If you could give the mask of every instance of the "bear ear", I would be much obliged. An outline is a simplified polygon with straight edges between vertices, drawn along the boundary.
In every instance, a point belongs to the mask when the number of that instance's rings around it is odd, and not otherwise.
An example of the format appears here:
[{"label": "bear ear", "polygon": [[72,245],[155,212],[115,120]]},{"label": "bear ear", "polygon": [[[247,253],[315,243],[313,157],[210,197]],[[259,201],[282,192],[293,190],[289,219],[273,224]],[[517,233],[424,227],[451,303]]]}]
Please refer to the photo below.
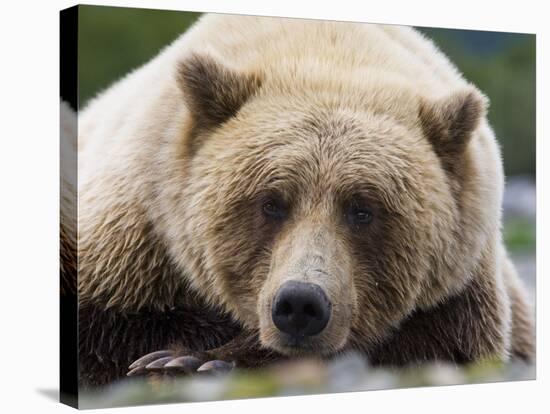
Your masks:
[{"label": "bear ear", "polygon": [[238,72],[224,66],[209,56],[193,54],[179,64],[177,73],[178,83],[193,117],[195,126],[199,128],[211,128],[216,127],[235,115],[241,107],[261,85],[261,80],[259,75]]},{"label": "bear ear", "polygon": [[486,113],[488,99],[476,89],[472,87],[452,94],[443,98],[431,102],[422,101],[419,110],[419,116],[422,128],[435,151],[442,161],[444,168],[453,172],[456,163],[462,156],[473,133]]}]

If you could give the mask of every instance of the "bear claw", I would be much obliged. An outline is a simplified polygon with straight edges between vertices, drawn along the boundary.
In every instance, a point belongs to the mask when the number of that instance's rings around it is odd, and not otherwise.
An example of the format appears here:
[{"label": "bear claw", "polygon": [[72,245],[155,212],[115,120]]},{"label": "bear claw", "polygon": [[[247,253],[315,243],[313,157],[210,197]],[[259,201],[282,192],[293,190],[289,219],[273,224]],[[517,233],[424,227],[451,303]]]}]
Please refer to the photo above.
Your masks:
[{"label": "bear claw", "polygon": [[197,370],[197,372],[210,373],[220,374],[230,372],[234,367],[234,363],[229,363],[224,361],[218,360],[211,360],[201,365]]},{"label": "bear claw", "polygon": [[203,364],[202,361],[195,357],[191,356],[184,356],[173,359],[164,366],[165,369],[171,369],[181,371],[187,374],[189,374],[197,371],[199,367]]},{"label": "bear claw", "polygon": [[163,357],[156,360],[146,365],[145,368],[149,370],[155,371],[156,370],[162,370],[166,364],[170,362],[173,358],[170,356],[166,356],[168,357]]},{"label": "bear claw", "polygon": [[132,363],[129,367],[130,371],[140,367],[145,367],[151,363],[161,358],[173,356],[173,352],[168,350],[163,350],[159,351],[156,351],[145,355]]},{"label": "bear claw", "polygon": [[199,358],[190,355],[175,357],[173,351],[164,350],[150,353],[138,359],[129,366],[129,371],[126,375],[130,377],[152,373],[176,374],[180,373],[187,374],[200,373],[219,374],[226,373],[232,370],[235,366],[235,362],[227,362],[220,360],[205,360],[208,358]]},{"label": "bear claw", "polygon": [[132,369],[126,374],[128,377],[146,374],[149,371],[143,366],[139,366],[137,367]]}]

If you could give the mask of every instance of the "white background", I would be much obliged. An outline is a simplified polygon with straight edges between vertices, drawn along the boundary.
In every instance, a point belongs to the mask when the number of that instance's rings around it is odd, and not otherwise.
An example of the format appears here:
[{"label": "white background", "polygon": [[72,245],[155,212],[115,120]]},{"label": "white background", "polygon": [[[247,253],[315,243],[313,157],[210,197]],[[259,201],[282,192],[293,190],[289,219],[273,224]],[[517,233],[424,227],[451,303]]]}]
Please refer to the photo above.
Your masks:
[{"label": "white background", "polygon": [[[69,1],[3,1],[0,13],[0,187],[0,256],[1,262],[0,317],[0,408],[5,413],[24,412],[33,413],[65,412],[72,410],[56,402],[58,386],[58,134],[59,89],[58,76],[59,9],[74,5]],[[301,397],[294,397],[103,410],[107,413],[145,412],[166,413],[185,412],[218,413],[222,411],[255,412],[394,412],[398,410],[428,413],[503,412],[549,412],[548,358],[543,345],[547,324],[543,315],[548,292],[543,279],[548,273],[548,210],[548,165],[543,162],[550,154],[543,124],[548,113],[548,83],[549,65],[549,11],[544,10],[545,0],[495,1],[446,0],[432,1],[406,0],[348,1],[340,0],[327,2],[270,0],[182,1],[151,0],[147,1],[102,1],[96,4],[320,18],[403,24],[537,33],[537,102],[538,236],[537,333],[538,353],[537,380],[528,382],[428,388]]]}]

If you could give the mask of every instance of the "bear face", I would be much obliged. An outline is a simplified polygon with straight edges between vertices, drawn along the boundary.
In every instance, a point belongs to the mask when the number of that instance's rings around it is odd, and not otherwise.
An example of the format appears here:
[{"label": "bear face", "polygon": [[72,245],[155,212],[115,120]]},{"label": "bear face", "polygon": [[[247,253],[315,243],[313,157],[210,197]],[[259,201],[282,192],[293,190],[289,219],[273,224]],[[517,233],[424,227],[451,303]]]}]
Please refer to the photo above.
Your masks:
[{"label": "bear face", "polygon": [[364,345],[378,343],[418,306],[431,307],[452,291],[460,290],[470,273],[459,259],[476,248],[461,231],[461,164],[467,161],[466,147],[483,113],[483,99],[474,89],[458,92],[439,101],[428,101],[400,85],[383,83],[337,84],[302,81],[279,90],[267,76],[240,73],[222,66],[208,57],[192,56],[179,68],[179,81],[189,112],[178,156],[185,161],[184,178],[173,179],[182,185],[174,198],[180,203],[166,212],[172,217],[169,234],[172,257],[191,276],[189,281],[213,303],[220,305],[247,327],[258,330],[263,345],[287,355],[334,353],[360,336]]}]

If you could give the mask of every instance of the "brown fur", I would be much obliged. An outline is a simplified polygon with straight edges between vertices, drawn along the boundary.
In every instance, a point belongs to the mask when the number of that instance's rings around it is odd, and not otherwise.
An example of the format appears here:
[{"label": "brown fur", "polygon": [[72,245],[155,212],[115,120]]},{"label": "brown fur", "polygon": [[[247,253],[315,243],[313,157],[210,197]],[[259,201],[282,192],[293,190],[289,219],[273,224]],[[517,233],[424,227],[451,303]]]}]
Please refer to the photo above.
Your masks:
[{"label": "brown fur", "polygon": [[[485,119],[486,99],[428,42],[413,31],[382,26],[211,15],[149,64],[107,91],[83,113],[81,142],[83,163],[79,219],[79,300],[84,311],[81,315],[81,359],[85,362],[84,383],[99,384],[116,377],[131,358],[172,345],[186,350],[220,346],[208,356],[236,360],[243,366],[256,366],[278,357],[312,354],[328,357],[349,349],[360,350],[375,363],[404,364],[432,360],[461,362],[534,356],[531,318],[521,284],[505,255],[500,232],[502,169],[496,141]],[[278,288],[289,279],[317,283],[332,301],[332,316],[324,331],[291,348],[271,321],[271,303]],[[369,208],[375,218],[365,227],[349,221],[350,206]],[[262,205],[274,199],[285,209],[284,220],[271,220],[262,213]],[[127,357],[121,356],[120,343],[108,339],[116,332],[126,343]],[[204,325],[212,332],[212,342],[203,330],[197,339],[190,333]],[[226,321],[219,325],[189,317],[208,313],[208,321]],[[138,92],[137,85],[156,85]],[[147,332],[140,343],[136,332]]]},{"label": "brown fur", "polygon": [[260,80],[257,76],[238,73],[224,67],[211,58],[203,56],[195,55],[183,61],[178,69],[178,82],[189,105],[189,110],[194,114],[193,121],[197,129],[211,129],[224,122],[236,114],[240,108],[260,86]]},{"label": "brown fur", "polygon": [[482,96],[475,90],[456,93],[453,97],[446,97],[442,100],[432,103],[421,103],[419,113],[420,120],[423,130],[441,161],[443,167],[450,173],[460,178],[463,171],[457,170],[469,142],[480,121],[485,115],[486,98]]}]

